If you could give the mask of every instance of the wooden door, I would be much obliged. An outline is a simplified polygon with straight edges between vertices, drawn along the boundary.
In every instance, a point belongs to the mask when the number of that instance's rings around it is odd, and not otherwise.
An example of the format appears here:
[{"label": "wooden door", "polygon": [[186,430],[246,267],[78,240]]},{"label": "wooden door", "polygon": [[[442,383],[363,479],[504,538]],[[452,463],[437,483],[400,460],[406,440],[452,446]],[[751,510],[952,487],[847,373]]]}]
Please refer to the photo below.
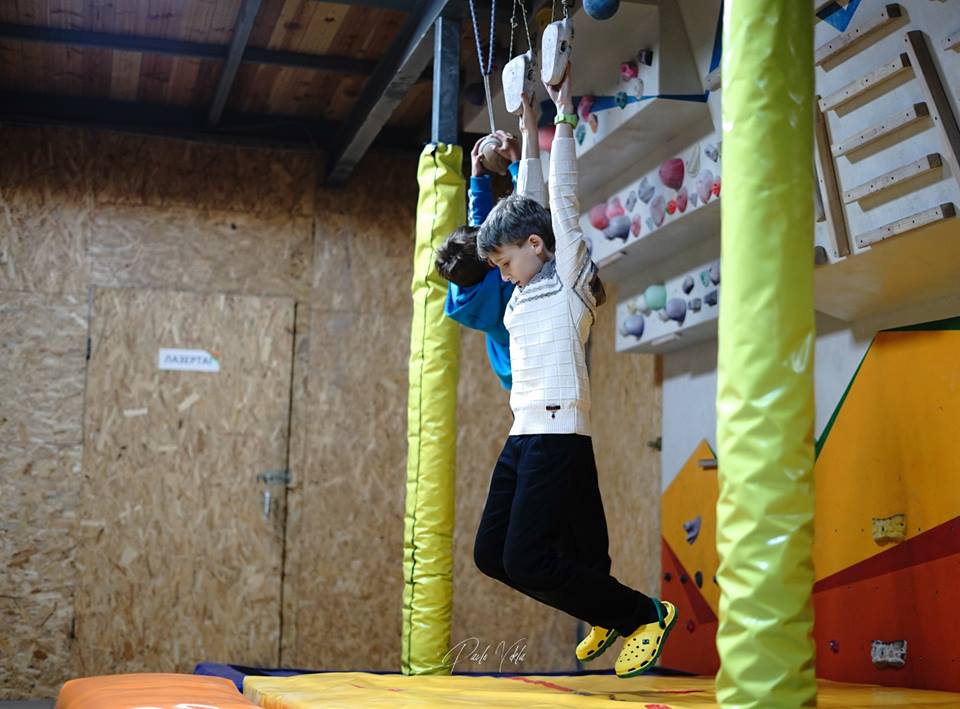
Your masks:
[{"label": "wooden door", "polygon": [[95,289],[93,295],[85,412],[84,448],[77,577],[74,671],[83,675],[135,671],[191,671],[197,661],[210,660],[255,665],[276,665],[278,658],[285,488],[280,479],[286,468],[295,303],[289,299],[123,289]]}]

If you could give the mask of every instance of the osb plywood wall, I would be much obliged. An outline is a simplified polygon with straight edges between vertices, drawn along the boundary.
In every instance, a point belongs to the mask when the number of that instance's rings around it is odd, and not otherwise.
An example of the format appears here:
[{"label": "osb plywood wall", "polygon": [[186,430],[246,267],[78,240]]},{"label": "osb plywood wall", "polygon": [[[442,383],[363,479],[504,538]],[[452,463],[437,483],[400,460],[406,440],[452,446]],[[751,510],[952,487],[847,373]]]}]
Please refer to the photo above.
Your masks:
[{"label": "osb plywood wall", "polygon": [[[0,617],[10,632],[0,635],[0,698],[54,696],[60,683],[89,656],[96,656],[99,670],[136,668],[145,628],[164,619],[143,617],[140,606],[112,602],[111,626],[121,637],[105,644],[120,649],[118,657],[83,643],[83,618],[75,618],[76,589],[99,592],[96,581],[111,557],[108,544],[97,543],[98,511],[77,504],[106,481],[106,464],[88,462],[81,470],[87,338],[90,288],[145,288],[309,299],[317,167],[314,155],[214,147],[182,142],[76,130],[4,128],[0,132],[0,403],[0,473],[4,485],[0,505]],[[173,669],[176,647],[156,648],[166,663],[149,669]],[[131,570],[136,560],[120,553],[120,573]],[[232,501],[221,495],[222,508],[210,514],[230,512]],[[200,659],[183,655],[180,668]]]},{"label": "osb plywood wall", "polygon": [[[76,588],[96,583],[96,567],[78,566],[91,537],[77,504],[103,470],[81,469],[86,337],[91,287],[288,297],[296,301],[289,454],[293,483],[288,492],[280,661],[287,666],[397,670],[399,651],[410,263],[416,193],[414,158],[369,156],[343,190],[320,187],[315,155],[203,145],[106,133],[4,127],[0,132],[0,393],[0,472],[2,476],[0,561],[9,571],[0,578],[0,614],[8,632],[0,636],[0,698],[53,696],[87,649],[73,633]],[[497,586],[472,566],[472,544],[492,467],[510,425],[507,398],[488,369],[481,335],[464,332],[461,384],[453,642],[475,637],[492,645],[527,639],[519,670],[569,670],[577,622]],[[596,445],[616,576],[645,590],[654,587],[657,573],[657,456],[645,443],[659,435],[659,393],[651,358],[614,356],[612,349],[613,307],[602,308],[592,349]],[[134,655],[108,658],[113,669],[139,668],[136,630],[157,621],[118,604],[112,629],[128,638]],[[211,659],[243,663],[255,657],[180,657],[181,663]],[[460,663],[458,669],[496,670],[489,661],[481,666]],[[232,505],[226,494],[209,504]]]},{"label": "osb plywood wall", "polygon": [[[86,675],[168,668],[182,672],[192,671],[198,657],[242,657],[253,663],[274,665],[278,662],[283,524],[277,505],[261,503],[268,488],[260,476],[286,467],[295,302],[288,298],[97,288],[93,295],[85,413],[84,480],[80,503],[75,614],[74,671]],[[157,358],[161,347],[208,349],[219,360],[218,372],[187,372],[158,369]]]}]

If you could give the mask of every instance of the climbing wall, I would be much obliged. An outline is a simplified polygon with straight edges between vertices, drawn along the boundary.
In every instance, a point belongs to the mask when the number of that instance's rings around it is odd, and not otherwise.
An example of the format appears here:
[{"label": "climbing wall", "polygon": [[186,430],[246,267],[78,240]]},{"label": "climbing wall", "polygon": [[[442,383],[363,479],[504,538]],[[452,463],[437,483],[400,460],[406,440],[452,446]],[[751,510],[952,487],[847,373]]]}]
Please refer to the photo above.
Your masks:
[{"label": "climbing wall", "polygon": [[816,469],[816,505],[814,559],[817,579],[814,589],[818,673],[825,678],[897,686],[960,690],[960,544],[960,479],[957,475],[957,422],[960,418],[960,367],[956,364],[960,343],[960,319],[927,325],[933,329],[880,332],[875,338],[831,424],[821,437]]},{"label": "climbing wall", "polygon": [[716,505],[718,493],[718,482],[715,456],[707,442],[702,440],[662,496],[662,570],[661,597],[675,604],[680,614],[679,622],[661,656],[661,666],[702,674],[712,674],[719,669],[719,659],[715,645],[719,596],[719,588],[716,582],[718,559],[716,545]]},{"label": "climbing wall", "polygon": [[[960,347],[960,318],[877,334],[817,445],[814,561],[816,572],[814,596],[818,675],[831,680],[960,691],[960,561],[960,478],[957,474],[956,422],[960,419],[960,370],[955,359]],[[719,590],[712,580],[717,566],[715,547],[717,480],[709,445],[704,441],[698,445],[662,496],[662,596],[678,604],[681,620],[661,658],[662,667],[700,673],[713,673],[719,665],[714,647]]]}]

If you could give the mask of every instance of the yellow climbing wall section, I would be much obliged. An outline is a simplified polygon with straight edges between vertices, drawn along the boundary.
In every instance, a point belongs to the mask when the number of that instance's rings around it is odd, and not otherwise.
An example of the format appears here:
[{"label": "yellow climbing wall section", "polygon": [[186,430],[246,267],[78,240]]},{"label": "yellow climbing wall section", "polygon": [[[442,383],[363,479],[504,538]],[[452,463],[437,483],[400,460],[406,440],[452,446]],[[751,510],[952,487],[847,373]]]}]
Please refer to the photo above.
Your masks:
[{"label": "yellow climbing wall section", "polygon": [[960,477],[956,443],[960,434],[960,330],[878,333],[834,422],[815,466],[816,507],[813,561],[818,581],[884,550],[872,538],[871,519],[906,514],[906,540],[960,515]]}]

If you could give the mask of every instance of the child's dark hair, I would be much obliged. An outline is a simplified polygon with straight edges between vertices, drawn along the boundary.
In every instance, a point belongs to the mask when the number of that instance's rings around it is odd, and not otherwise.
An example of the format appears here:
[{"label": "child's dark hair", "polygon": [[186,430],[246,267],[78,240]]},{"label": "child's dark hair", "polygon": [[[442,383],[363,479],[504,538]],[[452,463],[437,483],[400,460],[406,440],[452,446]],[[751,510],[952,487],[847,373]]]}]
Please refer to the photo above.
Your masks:
[{"label": "child's dark hair", "polygon": [[552,252],[556,249],[550,212],[536,201],[513,193],[500,200],[491,211],[480,228],[477,237],[477,250],[480,258],[486,260],[494,250],[505,245],[512,244],[519,246],[523,244],[531,234],[537,234],[543,239],[545,247]]},{"label": "child's dark hair", "polygon": [[491,267],[477,255],[477,237],[478,227],[463,226],[451,233],[436,252],[436,265],[440,275],[449,281],[463,287],[474,285],[482,281]]},{"label": "child's dark hair", "polygon": [[[555,252],[555,237],[553,232],[551,215],[548,210],[534,200],[518,195],[514,193],[500,200],[487,217],[477,235],[477,251],[479,258],[487,260],[492,252],[501,247],[510,244],[520,246],[533,234],[539,235],[550,252]],[[591,264],[593,275],[590,282],[590,288],[598,307],[606,301],[605,289],[596,269],[595,264]]]}]

